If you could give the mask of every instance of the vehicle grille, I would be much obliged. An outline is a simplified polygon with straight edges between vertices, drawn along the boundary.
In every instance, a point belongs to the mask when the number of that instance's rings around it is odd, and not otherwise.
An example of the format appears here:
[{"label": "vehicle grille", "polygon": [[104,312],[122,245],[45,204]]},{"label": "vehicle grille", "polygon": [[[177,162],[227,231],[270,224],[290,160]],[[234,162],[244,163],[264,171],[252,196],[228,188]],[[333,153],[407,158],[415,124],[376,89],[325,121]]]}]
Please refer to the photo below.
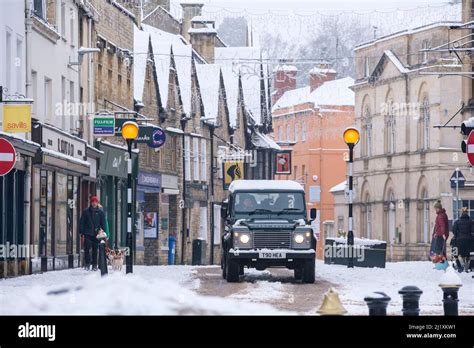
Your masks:
[{"label": "vehicle grille", "polygon": [[284,248],[291,248],[291,232],[287,231],[254,231],[254,248],[260,249],[261,248],[275,249]]}]

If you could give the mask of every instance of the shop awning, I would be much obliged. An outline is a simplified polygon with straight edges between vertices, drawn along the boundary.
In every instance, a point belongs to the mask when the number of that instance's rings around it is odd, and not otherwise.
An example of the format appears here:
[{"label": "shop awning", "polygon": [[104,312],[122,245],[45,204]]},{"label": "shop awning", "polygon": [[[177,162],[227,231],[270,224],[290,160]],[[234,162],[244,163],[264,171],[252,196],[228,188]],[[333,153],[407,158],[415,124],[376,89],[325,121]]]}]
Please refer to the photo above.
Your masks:
[{"label": "shop awning", "polygon": [[259,149],[272,149],[280,151],[281,147],[272,139],[268,136],[257,131],[252,134],[252,142],[255,147]]}]

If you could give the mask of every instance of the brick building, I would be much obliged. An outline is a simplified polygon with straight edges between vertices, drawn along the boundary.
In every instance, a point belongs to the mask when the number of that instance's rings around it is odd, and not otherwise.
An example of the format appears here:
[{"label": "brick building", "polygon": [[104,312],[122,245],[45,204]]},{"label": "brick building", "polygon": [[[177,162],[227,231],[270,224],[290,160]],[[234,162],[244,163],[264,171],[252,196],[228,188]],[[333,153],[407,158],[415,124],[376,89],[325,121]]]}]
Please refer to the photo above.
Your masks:
[{"label": "brick building", "polygon": [[[347,155],[347,147],[343,140],[342,135],[345,128],[354,124],[354,94],[349,88],[353,83],[353,79],[349,78],[336,79],[336,72],[325,65],[320,65],[310,70],[308,78],[310,83],[306,86],[296,89],[296,80],[297,72],[296,67],[278,66],[275,71],[275,83],[276,89],[273,96],[282,95],[273,105],[273,124],[276,138],[280,144],[285,144],[284,149],[292,151],[292,166],[290,175],[277,175],[277,179],[284,180],[295,180],[301,183],[304,187],[309,208],[317,208],[318,214],[314,226],[320,240],[324,240],[324,226],[334,219],[333,206],[334,202],[333,195],[329,192],[332,187],[344,180],[346,173],[345,155]],[[317,257],[321,257],[323,243],[318,243]]]}]

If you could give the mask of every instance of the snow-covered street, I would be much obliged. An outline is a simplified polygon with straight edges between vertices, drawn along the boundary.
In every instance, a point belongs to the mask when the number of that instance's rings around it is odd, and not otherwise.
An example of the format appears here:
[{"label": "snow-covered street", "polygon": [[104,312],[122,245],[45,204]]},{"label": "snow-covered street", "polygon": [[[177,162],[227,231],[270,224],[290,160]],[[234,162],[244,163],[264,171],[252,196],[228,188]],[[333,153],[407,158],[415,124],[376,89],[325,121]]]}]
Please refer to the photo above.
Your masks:
[{"label": "snow-covered street", "polygon": [[[292,272],[284,269],[274,269],[265,271],[247,270],[240,283],[229,284],[221,278],[219,266],[135,266],[134,275],[112,274],[102,279],[99,273],[92,273],[79,269],[61,271],[1,280],[0,285],[0,314],[154,314],[158,315],[189,314],[303,314],[314,315],[322,302],[324,293],[332,286],[338,291],[342,302],[350,315],[367,315],[367,307],[362,298],[374,291],[383,291],[392,298],[388,310],[388,315],[400,315],[402,302],[398,290],[407,285],[415,285],[424,291],[420,301],[421,315],[443,315],[442,292],[438,284],[443,271],[433,270],[430,262],[413,262],[387,263],[387,269],[376,269],[362,268],[348,269],[344,266],[328,265],[318,261],[316,284],[302,284],[294,281]],[[462,273],[461,277],[463,284],[459,292],[460,315],[474,315],[474,281],[469,274]]]}]

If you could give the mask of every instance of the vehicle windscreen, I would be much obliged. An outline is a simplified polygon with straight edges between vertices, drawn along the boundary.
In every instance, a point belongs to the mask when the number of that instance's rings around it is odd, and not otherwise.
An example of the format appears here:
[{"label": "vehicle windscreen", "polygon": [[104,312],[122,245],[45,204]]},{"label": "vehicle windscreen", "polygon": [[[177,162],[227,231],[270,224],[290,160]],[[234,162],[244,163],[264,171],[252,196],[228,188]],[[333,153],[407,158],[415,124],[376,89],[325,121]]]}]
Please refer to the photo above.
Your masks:
[{"label": "vehicle windscreen", "polygon": [[304,212],[304,198],[302,192],[243,192],[235,194],[234,209],[236,214],[257,214],[261,213],[264,214],[268,213],[273,214],[279,213],[283,214],[302,213]]}]

